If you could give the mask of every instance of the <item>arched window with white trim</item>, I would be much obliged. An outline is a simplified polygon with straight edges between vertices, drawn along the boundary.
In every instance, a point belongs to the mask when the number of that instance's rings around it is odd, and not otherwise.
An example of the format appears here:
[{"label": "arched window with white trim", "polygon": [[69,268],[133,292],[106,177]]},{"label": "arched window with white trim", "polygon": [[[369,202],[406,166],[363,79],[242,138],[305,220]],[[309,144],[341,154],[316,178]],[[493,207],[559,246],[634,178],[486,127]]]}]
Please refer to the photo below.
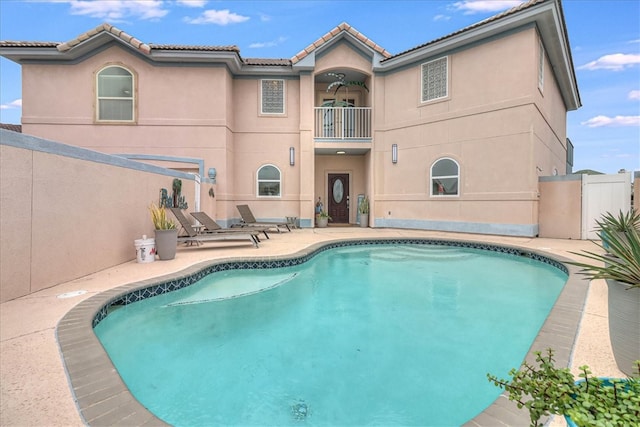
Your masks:
[{"label": "arched window with white trim", "polygon": [[439,197],[452,196],[459,196],[459,166],[457,162],[450,158],[441,158],[434,162],[431,168],[431,186],[431,196]]},{"label": "arched window with white trim", "polygon": [[281,197],[281,171],[276,166],[268,164],[270,165],[261,166],[257,173],[257,195],[261,197]]},{"label": "arched window with white trim", "polygon": [[100,122],[133,122],[135,119],[134,115],[135,103],[135,87],[134,74],[124,67],[115,65],[110,65],[99,71],[96,75],[96,120]]}]

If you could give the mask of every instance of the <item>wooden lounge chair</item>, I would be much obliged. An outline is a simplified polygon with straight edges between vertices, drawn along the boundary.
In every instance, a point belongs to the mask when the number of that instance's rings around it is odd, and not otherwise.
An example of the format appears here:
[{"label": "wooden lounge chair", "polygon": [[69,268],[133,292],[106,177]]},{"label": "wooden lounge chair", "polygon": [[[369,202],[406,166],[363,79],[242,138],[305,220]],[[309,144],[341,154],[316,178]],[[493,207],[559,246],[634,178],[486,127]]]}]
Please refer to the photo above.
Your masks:
[{"label": "wooden lounge chair", "polygon": [[258,235],[260,231],[254,230],[238,230],[238,232],[233,232],[227,233],[223,232],[202,234],[204,233],[198,233],[185,216],[180,208],[169,208],[181,225],[181,233],[183,230],[186,235],[179,233],[178,238],[178,243],[194,244],[199,245],[206,242],[217,241],[242,241],[246,240],[252,243],[257,249],[259,241]]},{"label": "wooden lounge chair", "polygon": [[[221,233],[243,232],[243,229],[233,228],[223,228],[212,218],[208,214],[204,212],[191,212],[190,214],[203,226],[202,233]],[[270,227],[256,227],[252,230],[263,233],[266,238],[269,239],[268,231]]]},{"label": "wooden lounge chair", "polygon": [[242,218],[242,222],[238,226],[245,227],[250,226],[267,227],[276,229],[279,232],[281,232],[281,227],[285,227],[289,231],[291,231],[289,224],[286,222],[269,222],[257,221],[251,210],[248,205],[236,205],[237,208]]}]

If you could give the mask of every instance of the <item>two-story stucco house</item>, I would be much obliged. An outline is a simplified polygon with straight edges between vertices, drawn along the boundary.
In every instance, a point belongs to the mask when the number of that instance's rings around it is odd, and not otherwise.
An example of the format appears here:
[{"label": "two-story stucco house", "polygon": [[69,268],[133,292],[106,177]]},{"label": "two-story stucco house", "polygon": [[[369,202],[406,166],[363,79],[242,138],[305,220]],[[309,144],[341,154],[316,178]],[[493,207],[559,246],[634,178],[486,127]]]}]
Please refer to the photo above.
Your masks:
[{"label": "two-story stucco house", "polygon": [[[365,195],[371,200],[369,226],[461,231],[534,237],[538,231],[538,178],[542,175],[565,174],[573,152],[566,134],[566,113],[581,106],[561,3],[557,0],[534,0],[446,36],[393,55],[348,24],[340,24],[289,59],[245,59],[235,46],[148,45],[106,23],[65,43],[1,41],[0,54],[22,65],[23,103],[22,132],[111,154],[120,154],[203,175],[203,193],[211,187],[215,197],[202,207],[225,225],[238,220],[237,204],[249,204],[258,218],[269,219],[298,216],[302,226],[312,226],[316,201],[320,198],[335,223],[358,223],[357,200]],[[217,173],[214,185],[208,174],[213,167]]]}]

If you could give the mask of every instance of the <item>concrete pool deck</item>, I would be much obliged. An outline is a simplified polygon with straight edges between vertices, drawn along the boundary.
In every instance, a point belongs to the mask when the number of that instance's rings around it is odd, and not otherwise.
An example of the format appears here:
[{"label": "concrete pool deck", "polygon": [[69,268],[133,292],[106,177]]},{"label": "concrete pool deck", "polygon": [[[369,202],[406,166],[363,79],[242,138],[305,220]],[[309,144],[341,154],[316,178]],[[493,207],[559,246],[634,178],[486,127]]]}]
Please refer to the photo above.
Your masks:
[{"label": "concrete pool deck", "polygon": [[[364,229],[357,227],[331,227],[324,229],[311,229],[295,230],[290,233],[272,234],[271,240],[263,240],[259,249],[244,245],[237,246],[229,242],[207,244],[203,247],[179,247],[175,260],[141,264],[131,261],[0,305],[0,426],[81,426],[85,424],[79,413],[71,391],[56,339],[56,327],[64,315],[80,302],[101,292],[130,283],[177,272],[195,264],[214,259],[245,257],[282,256],[296,252],[317,243],[347,238],[429,238],[450,239],[518,246],[560,257],[578,259],[569,251],[594,250],[592,242],[565,240],[477,235],[413,230],[385,229]],[[572,369],[585,364],[590,366],[594,374],[615,377],[624,376],[616,367],[611,351],[608,336],[606,284],[602,281],[593,281],[589,286],[577,338],[573,351]],[[58,296],[80,290],[88,292],[64,299]],[[555,418],[550,425],[564,425],[564,421]]]}]

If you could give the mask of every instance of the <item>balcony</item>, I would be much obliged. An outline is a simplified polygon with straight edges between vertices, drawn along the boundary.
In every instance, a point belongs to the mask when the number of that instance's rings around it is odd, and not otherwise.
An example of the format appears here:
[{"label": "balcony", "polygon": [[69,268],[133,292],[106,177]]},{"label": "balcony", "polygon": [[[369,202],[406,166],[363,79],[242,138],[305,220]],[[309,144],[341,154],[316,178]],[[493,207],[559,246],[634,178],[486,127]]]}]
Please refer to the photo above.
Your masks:
[{"label": "balcony", "polygon": [[314,130],[314,136],[315,140],[326,140],[330,141],[341,140],[371,140],[371,107],[315,107]]}]

